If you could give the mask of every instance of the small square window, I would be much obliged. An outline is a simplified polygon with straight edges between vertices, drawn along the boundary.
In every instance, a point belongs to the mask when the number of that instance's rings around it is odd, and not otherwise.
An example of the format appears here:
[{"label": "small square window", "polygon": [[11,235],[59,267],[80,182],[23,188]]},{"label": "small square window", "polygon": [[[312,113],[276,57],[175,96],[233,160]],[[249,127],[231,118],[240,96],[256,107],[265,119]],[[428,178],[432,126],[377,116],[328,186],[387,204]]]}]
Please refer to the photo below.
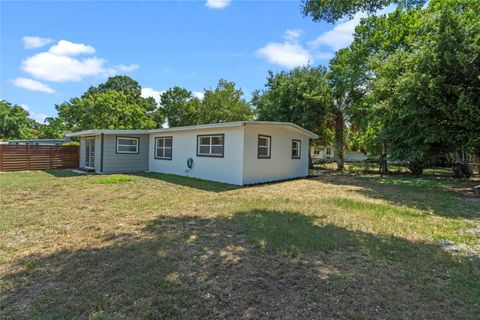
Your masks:
[{"label": "small square window", "polygon": [[170,160],[172,159],[173,150],[172,146],[172,142],[173,138],[171,137],[156,137],[155,140],[155,159]]},{"label": "small square window", "polygon": [[117,153],[138,154],[139,152],[138,143],[139,145],[139,138],[133,137],[117,137],[116,140],[116,153]]},{"label": "small square window", "polygon": [[270,158],[271,156],[271,136],[262,135],[258,135],[258,139],[257,158]]}]

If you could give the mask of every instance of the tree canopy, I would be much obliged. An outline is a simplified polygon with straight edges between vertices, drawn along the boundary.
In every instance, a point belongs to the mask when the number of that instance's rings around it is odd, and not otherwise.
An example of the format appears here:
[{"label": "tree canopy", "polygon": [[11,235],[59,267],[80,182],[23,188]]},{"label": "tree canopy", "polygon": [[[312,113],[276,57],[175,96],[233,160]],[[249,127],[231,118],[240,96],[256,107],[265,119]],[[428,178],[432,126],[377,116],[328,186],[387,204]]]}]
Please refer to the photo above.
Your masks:
[{"label": "tree canopy", "polygon": [[287,72],[283,71],[275,74],[270,71],[265,85],[265,89],[261,91],[258,90],[253,93],[252,103],[256,108],[258,116],[258,120],[271,121],[279,121],[292,122],[316,133],[322,133],[324,129],[328,114],[332,106],[332,100],[331,89],[328,82],[328,74],[326,68],[320,67],[307,66],[305,67],[299,67]]},{"label": "tree canopy", "polygon": [[36,123],[35,121],[29,118],[29,113],[22,107],[16,104],[12,104],[4,100],[0,100],[0,140],[15,139],[28,139],[34,137],[34,130]]},{"label": "tree canopy", "polygon": [[158,106],[153,98],[145,98],[141,96],[141,87],[138,82],[126,76],[115,76],[110,78],[105,82],[96,87],[91,87],[79,98],[73,98],[68,101],[56,106],[59,118],[63,121],[66,127],[71,130],[83,130],[96,128],[111,129],[149,129],[161,127],[164,121],[163,110]]},{"label": "tree canopy", "polygon": [[170,127],[213,123],[239,121],[247,121],[253,119],[253,111],[250,106],[243,97],[243,91],[235,87],[235,83],[220,79],[215,89],[208,89],[204,91],[204,96],[202,100],[193,96],[192,92],[180,87],[173,87],[164,92],[161,96],[161,104],[164,109],[166,118]]},{"label": "tree canopy", "polygon": [[315,21],[323,20],[331,23],[335,22],[344,17],[351,18],[353,17],[355,13],[364,12],[368,14],[372,14],[393,4],[396,4],[406,8],[415,7],[419,8],[427,2],[426,0],[302,0],[302,10],[304,15],[309,16]]}]

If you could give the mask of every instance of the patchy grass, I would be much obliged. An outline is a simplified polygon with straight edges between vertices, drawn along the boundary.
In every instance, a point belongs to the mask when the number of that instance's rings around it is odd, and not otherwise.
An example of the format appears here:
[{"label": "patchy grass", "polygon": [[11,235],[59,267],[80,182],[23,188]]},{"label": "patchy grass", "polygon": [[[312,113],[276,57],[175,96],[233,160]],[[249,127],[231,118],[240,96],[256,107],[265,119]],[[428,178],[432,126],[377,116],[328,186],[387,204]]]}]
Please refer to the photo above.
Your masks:
[{"label": "patchy grass", "polygon": [[[314,318],[381,319],[389,318],[476,319],[480,313],[480,288],[479,231],[480,217],[480,199],[467,191],[475,182],[449,179],[342,175],[326,172],[317,178],[240,188],[224,184],[164,174],[109,175],[77,175],[67,171],[0,173],[0,313],[5,319],[86,318],[94,319],[225,318]],[[449,240],[458,250],[446,250],[438,240]]]}]

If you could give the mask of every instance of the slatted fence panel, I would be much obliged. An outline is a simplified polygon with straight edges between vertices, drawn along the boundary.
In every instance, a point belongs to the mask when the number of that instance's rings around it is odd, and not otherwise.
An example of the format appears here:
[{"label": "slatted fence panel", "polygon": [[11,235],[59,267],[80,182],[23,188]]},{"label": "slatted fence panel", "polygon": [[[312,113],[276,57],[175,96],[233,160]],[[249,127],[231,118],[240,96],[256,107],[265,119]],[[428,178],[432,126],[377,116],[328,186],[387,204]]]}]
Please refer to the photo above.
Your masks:
[{"label": "slatted fence panel", "polygon": [[55,146],[33,145],[12,145],[0,144],[0,171],[42,170],[68,168],[76,168],[79,164],[79,146]]}]

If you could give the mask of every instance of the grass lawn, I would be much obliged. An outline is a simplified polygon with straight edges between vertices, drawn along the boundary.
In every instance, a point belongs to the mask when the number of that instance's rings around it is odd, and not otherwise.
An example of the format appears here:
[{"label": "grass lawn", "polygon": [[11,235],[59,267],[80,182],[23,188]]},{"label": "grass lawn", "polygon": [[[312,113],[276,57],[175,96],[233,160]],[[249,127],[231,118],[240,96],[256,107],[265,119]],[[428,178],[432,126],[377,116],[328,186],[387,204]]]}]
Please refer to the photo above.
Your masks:
[{"label": "grass lawn", "polygon": [[63,319],[79,318],[98,319],[221,318],[322,319],[480,319],[480,198],[469,191],[476,182],[434,178],[384,177],[369,175],[340,175],[326,171],[316,178],[239,188],[222,184],[162,174],[114,175],[77,175],[67,171],[0,173],[0,318]]}]

